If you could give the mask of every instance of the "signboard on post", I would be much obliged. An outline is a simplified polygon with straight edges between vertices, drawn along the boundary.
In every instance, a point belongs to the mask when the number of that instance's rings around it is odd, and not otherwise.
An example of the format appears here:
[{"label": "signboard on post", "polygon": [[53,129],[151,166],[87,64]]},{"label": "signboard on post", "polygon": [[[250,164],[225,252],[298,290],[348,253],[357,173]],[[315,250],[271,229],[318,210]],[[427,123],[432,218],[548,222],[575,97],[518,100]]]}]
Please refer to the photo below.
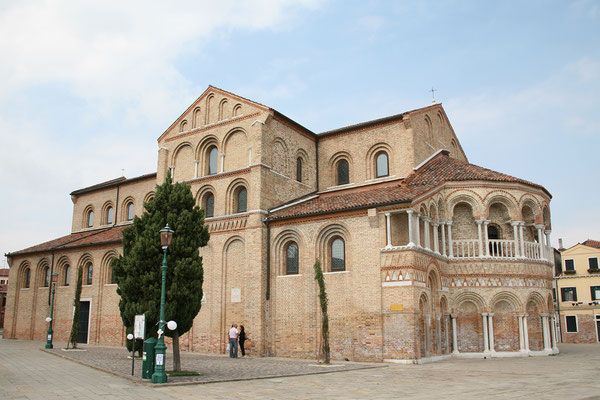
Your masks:
[{"label": "signboard on post", "polygon": [[144,339],[145,337],[145,314],[141,314],[143,315],[135,315],[134,326],[134,338],[137,339]]}]

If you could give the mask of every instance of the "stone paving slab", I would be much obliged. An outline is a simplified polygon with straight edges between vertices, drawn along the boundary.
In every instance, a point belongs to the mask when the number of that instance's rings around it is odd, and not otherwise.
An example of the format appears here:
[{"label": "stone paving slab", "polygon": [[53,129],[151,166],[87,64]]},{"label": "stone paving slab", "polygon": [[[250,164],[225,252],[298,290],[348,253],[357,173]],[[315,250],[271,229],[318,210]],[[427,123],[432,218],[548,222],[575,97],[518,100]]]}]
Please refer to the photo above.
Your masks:
[{"label": "stone paving slab", "polygon": [[[321,365],[314,360],[293,359],[272,357],[246,357],[234,359],[226,355],[219,355],[182,352],[181,357],[182,370],[198,372],[199,376],[192,376],[168,377],[168,385],[195,384],[234,381],[317,374],[373,368],[385,368],[389,365],[380,363],[333,362],[329,365]],[[89,345],[79,345],[79,350],[64,350],[66,344],[60,343],[53,349],[43,349],[43,351],[87,365],[91,367],[121,376],[142,383],[149,382],[141,379],[142,361],[139,357],[135,359],[134,376],[131,375],[131,354],[124,348]],[[166,364],[167,370],[172,370],[172,353],[168,351]]]}]

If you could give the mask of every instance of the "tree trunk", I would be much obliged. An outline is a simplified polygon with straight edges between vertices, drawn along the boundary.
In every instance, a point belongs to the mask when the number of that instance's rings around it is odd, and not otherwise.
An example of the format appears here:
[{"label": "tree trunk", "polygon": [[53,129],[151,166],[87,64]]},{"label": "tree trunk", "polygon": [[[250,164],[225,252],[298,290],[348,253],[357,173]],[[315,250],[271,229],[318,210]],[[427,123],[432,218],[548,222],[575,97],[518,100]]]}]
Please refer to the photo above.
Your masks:
[{"label": "tree trunk", "polygon": [[180,356],[179,339],[179,335],[176,329],[172,338],[173,342],[173,370],[176,371],[181,371],[181,361]]},{"label": "tree trunk", "polygon": [[324,358],[324,364],[330,364],[330,353],[329,338],[328,315],[327,310],[325,309],[322,316],[322,333],[323,341],[322,339],[323,347],[322,351]]}]

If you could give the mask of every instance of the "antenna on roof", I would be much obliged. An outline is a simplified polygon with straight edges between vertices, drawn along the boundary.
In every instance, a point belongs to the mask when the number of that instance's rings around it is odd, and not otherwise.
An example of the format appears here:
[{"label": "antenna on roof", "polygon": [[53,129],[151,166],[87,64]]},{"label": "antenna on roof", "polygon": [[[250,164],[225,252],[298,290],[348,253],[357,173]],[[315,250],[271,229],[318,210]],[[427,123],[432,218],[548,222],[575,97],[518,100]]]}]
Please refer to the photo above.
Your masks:
[{"label": "antenna on roof", "polygon": [[434,95],[434,92],[438,90],[433,88],[435,87],[432,87],[430,91],[432,92],[432,104],[435,104],[436,102]]},{"label": "antenna on roof", "polygon": [[124,177],[124,170],[122,167],[121,172],[122,170],[122,177]]}]

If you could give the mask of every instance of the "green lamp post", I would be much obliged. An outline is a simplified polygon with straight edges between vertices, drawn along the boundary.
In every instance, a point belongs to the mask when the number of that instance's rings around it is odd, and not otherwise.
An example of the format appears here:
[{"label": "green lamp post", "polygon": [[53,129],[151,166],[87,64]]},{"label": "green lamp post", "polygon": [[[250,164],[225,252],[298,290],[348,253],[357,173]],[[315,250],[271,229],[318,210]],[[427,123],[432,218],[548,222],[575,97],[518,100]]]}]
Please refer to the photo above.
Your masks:
[{"label": "green lamp post", "polygon": [[158,332],[158,340],[155,349],[155,371],[152,376],[152,383],[167,383],[167,376],[165,370],[166,348],[164,341],[164,335],[166,327],[165,316],[166,275],[167,271],[167,250],[171,242],[174,231],[167,224],[164,228],[160,230],[161,245],[164,254],[161,268],[162,276],[161,298],[159,327]]},{"label": "green lamp post", "polygon": [[55,288],[58,277],[58,273],[53,271],[51,278],[52,292],[52,296],[50,313],[50,317],[46,319],[49,324],[48,327],[47,338],[47,342],[45,346],[46,349],[53,349],[53,342],[52,344],[53,337],[53,331],[52,327],[53,321],[53,310],[54,304]]}]

